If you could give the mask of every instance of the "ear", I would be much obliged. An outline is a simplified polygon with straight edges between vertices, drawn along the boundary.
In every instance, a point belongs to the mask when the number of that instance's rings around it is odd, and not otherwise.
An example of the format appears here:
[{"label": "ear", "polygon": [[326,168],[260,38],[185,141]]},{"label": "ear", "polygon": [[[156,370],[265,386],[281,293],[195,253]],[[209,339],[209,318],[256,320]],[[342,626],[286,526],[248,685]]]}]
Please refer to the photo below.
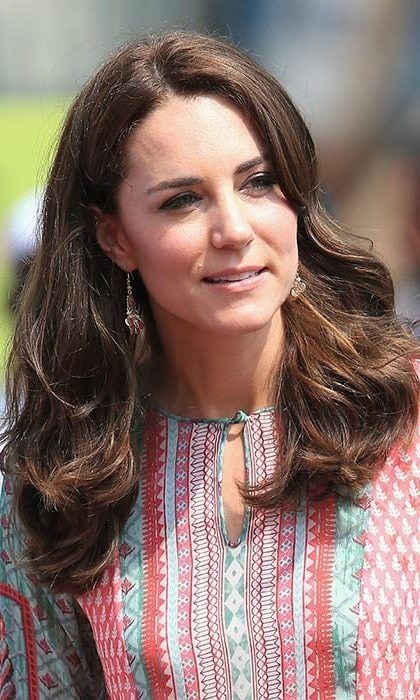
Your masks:
[{"label": "ear", "polygon": [[125,272],[130,272],[136,268],[129,243],[123,231],[117,215],[113,214],[103,213],[98,207],[92,206],[90,209],[95,219],[95,231],[97,240],[100,247],[110,260],[121,268]]}]

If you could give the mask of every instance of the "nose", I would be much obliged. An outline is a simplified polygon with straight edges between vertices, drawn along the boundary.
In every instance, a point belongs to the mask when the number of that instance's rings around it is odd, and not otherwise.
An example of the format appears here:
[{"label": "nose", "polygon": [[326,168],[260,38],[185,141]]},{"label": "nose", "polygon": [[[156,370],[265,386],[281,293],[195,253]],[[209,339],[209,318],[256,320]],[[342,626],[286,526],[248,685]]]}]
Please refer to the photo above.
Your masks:
[{"label": "nose", "polygon": [[211,225],[211,239],[212,245],[216,248],[221,248],[228,247],[240,249],[247,246],[254,239],[254,232],[246,213],[244,204],[236,200],[234,195],[215,204]]}]

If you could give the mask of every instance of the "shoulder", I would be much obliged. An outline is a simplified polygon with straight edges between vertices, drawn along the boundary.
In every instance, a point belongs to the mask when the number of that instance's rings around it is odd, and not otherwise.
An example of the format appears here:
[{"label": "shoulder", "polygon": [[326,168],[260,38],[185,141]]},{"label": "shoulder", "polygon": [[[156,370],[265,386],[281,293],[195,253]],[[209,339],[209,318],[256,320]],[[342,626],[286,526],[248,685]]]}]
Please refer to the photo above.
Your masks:
[{"label": "shoulder", "polygon": [[[415,609],[419,549],[417,513],[420,488],[420,432],[418,424],[410,444],[397,443],[382,466],[377,472],[372,483],[368,526],[365,535],[365,553],[361,584],[358,637],[357,684],[360,697],[392,697],[414,697],[415,672],[416,662],[414,641],[416,632]],[[384,658],[388,662],[384,668]]]},{"label": "shoulder", "polygon": [[399,501],[403,498],[407,498],[414,502],[418,498],[420,486],[420,424],[419,418],[410,442],[400,441],[395,444],[384,463],[378,470],[372,484],[372,498],[382,500],[386,498],[391,498]]}]

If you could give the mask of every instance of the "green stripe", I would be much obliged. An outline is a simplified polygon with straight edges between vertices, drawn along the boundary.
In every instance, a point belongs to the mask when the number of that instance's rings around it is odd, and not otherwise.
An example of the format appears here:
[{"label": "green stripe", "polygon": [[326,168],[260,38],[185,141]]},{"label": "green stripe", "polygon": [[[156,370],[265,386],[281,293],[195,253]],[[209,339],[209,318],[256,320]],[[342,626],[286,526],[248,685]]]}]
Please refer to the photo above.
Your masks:
[{"label": "green stripe", "polygon": [[359,540],[367,526],[368,510],[361,508],[357,503],[357,499],[340,496],[337,503],[336,516],[336,538],[332,596],[333,628],[333,645],[336,685],[336,697],[340,700],[353,700],[356,696],[356,653],[358,618],[358,608],[360,593],[360,578],[356,574],[361,571],[364,559],[364,548]]},{"label": "green stripe", "polygon": [[[242,542],[236,548],[226,547],[225,552],[224,602],[224,624],[225,636],[228,646],[232,679],[233,697],[248,700],[252,700],[252,683],[249,642],[247,634],[248,630],[245,607],[245,589],[244,568],[246,561],[246,543]],[[229,575],[235,568],[235,574],[233,581]],[[241,690],[241,677],[245,683]]]},{"label": "green stripe", "polygon": [[[139,493],[131,513],[124,527],[122,540],[130,546],[132,552],[127,556],[119,556],[121,581],[127,577],[134,585],[132,589],[122,596],[123,613],[135,620],[134,624],[130,625],[125,632],[125,640],[127,653],[134,656],[136,660],[132,667],[132,671],[135,678],[136,687],[149,697],[150,691],[149,684],[142,653],[142,641],[141,637],[144,605],[144,578],[143,555],[144,550],[143,535],[143,519],[142,504],[141,481],[140,483]],[[142,463],[145,464],[145,453],[143,449],[142,454]]]},{"label": "green stripe", "polygon": [[307,537],[307,509],[308,505],[306,499],[302,499],[301,505],[299,507],[296,514],[295,547],[294,569],[293,576],[293,608],[295,637],[296,669],[296,697],[302,700],[306,697],[306,667],[304,631],[305,631],[304,599],[303,584],[304,579]]}]

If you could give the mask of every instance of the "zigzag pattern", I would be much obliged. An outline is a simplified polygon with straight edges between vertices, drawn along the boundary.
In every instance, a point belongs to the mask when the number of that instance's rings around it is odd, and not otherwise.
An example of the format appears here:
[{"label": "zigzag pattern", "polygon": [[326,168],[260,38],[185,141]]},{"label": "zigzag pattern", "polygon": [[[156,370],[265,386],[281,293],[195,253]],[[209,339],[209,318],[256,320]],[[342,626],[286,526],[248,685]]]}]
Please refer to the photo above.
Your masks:
[{"label": "zigzag pattern", "polygon": [[222,632],[223,613],[222,609],[223,571],[223,540],[217,517],[218,510],[217,461],[223,431],[218,423],[195,425],[192,436],[190,476],[191,482],[191,529],[194,552],[193,584],[195,601],[192,613],[192,623],[194,631],[195,647],[200,676],[200,686],[203,697],[226,698],[230,697],[230,682],[231,676],[228,659],[227,642]]},{"label": "zigzag pattern", "polygon": [[[277,513],[269,513],[259,510],[253,514],[251,527],[252,535],[248,542],[248,560],[247,564],[249,588],[249,597],[246,604],[248,609],[249,625],[253,632],[250,642],[254,658],[254,673],[253,686],[255,696],[262,699],[282,698],[281,643],[279,632],[278,613],[276,608],[278,571],[277,560],[280,520]],[[274,465],[267,463],[264,436],[272,434],[272,415],[268,426],[265,414],[251,418],[252,428],[247,421],[245,429],[248,442],[250,446],[252,470],[250,477],[254,483],[262,483]],[[262,427],[262,421],[265,421],[265,433]],[[267,445],[267,453],[270,447],[270,441]]]},{"label": "zigzag pattern", "polygon": [[[137,700],[137,695],[128,661],[124,639],[124,630],[135,621],[127,617],[123,611],[121,593],[121,579],[119,573],[118,561],[115,559],[113,566],[108,567],[95,589],[79,597],[79,602],[89,621],[94,634],[95,643],[102,665],[108,693],[110,697],[122,697],[126,700]],[[44,678],[44,684],[49,681]]]},{"label": "zigzag pattern", "polygon": [[145,481],[143,492],[144,543],[145,557],[145,580],[147,584],[145,590],[143,637],[143,654],[149,682],[149,687],[153,689],[153,697],[157,700],[169,697],[174,691],[172,673],[167,640],[167,579],[165,495],[166,453],[167,427],[166,423],[158,421],[155,432],[150,431],[148,438],[147,467],[144,471]]},{"label": "zigzag pattern", "polygon": [[293,632],[294,623],[293,618],[293,599],[291,583],[293,579],[293,566],[295,539],[296,514],[282,509],[280,523],[280,535],[278,543],[278,575],[277,598],[277,610],[280,632],[282,671],[282,686],[284,690],[284,696],[291,699],[296,697],[296,659],[295,636]]},{"label": "zigzag pattern", "polygon": [[190,624],[191,616],[191,606],[193,591],[193,567],[192,534],[190,527],[189,510],[190,493],[189,474],[191,434],[192,427],[190,423],[179,425],[179,436],[177,448],[177,467],[175,497],[176,535],[178,562],[178,608],[177,613],[178,639],[186,696],[191,699],[199,697],[199,675],[197,661],[194,649],[192,632]]},{"label": "zigzag pattern", "polygon": [[[148,437],[142,461],[140,496],[122,534],[118,559],[106,570],[94,590],[78,599],[92,626],[110,700],[169,699],[249,700],[281,698],[305,700],[349,697],[415,700],[418,686],[416,647],[418,577],[415,557],[418,553],[416,508],[419,488],[420,436],[408,454],[397,447],[377,475],[369,496],[365,494],[345,512],[342,501],[333,497],[321,503],[303,503],[300,511],[251,512],[245,537],[232,554],[223,536],[219,505],[218,462],[229,421],[180,421],[151,411],[146,428]],[[3,543],[0,564],[15,587],[0,582],[0,679],[4,693],[31,677],[43,697],[59,700],[66,685],[69,699],[78,696],[78,688],[85,687],[83,675],[89,673],[80,639],[79,620],[70,596],[51,596],[19,571]],[[249,483],[263,480],[279,465],[273,413],[261,411],[245,418]],[[342,682],[347,674],[353,682],[356,663],[357,685]],[[9,528],[8,511],[1,513],[1,522]],[[10,654],[17,635],[20,654]],[[347,568],[334,588],[333,571],[338,577]],[[357,650],[353,647],[359,623]]]},{"label": "zigzag pattern", "polygon": [[307,505],[307,541],[305,563],[304,602],[306,655],[306,691],[308,699],[321,697],[326,700],[333,700],[335,696],[335,684],[332,639],[332,577],[335,541],[335,499],[330,498],[319,503]]}]

